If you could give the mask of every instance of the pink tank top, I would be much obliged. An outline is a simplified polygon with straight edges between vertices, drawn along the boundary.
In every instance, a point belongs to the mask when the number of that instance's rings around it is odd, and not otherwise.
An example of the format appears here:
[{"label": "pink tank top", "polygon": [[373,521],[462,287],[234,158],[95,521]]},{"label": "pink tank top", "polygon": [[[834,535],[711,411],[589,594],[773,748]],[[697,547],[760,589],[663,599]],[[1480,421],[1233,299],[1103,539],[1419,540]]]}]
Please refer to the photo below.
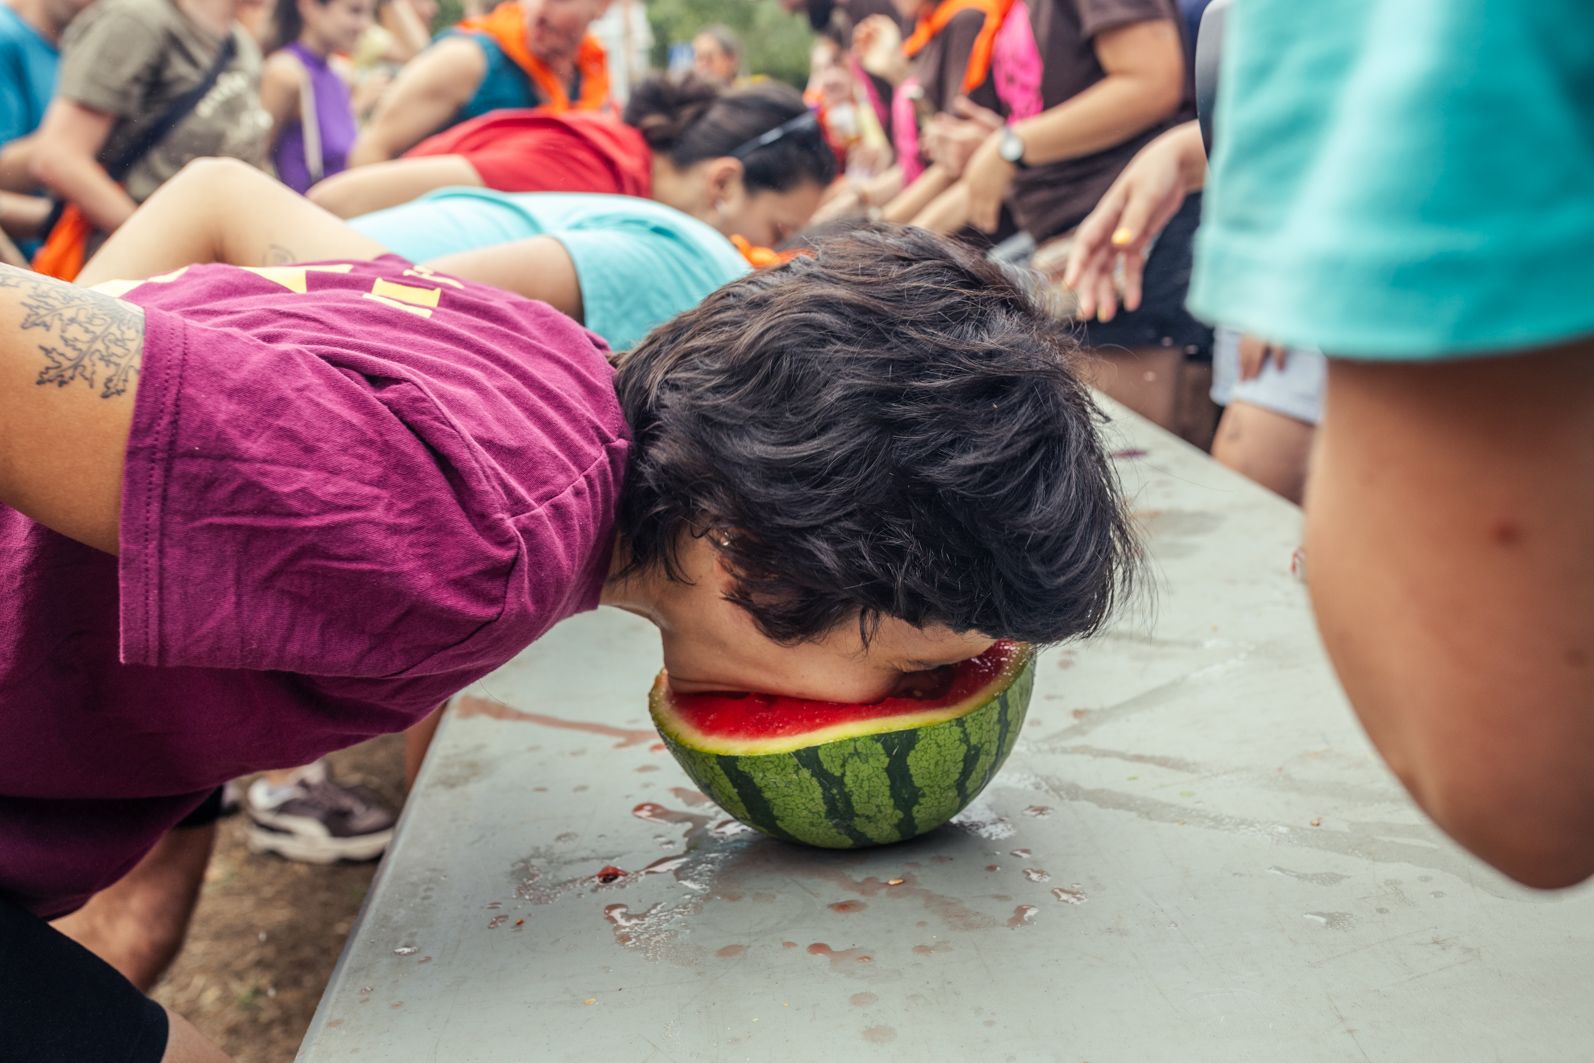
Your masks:
[{"label": "pink tank top", "polygon": [[1032,117],[1043,110],[1041,89],[1044,64],[1033,30],[1028,4],[1023,0],[1016,0],[993,42],[992,77],[995,91],[1007,110],[1009,123]]}]

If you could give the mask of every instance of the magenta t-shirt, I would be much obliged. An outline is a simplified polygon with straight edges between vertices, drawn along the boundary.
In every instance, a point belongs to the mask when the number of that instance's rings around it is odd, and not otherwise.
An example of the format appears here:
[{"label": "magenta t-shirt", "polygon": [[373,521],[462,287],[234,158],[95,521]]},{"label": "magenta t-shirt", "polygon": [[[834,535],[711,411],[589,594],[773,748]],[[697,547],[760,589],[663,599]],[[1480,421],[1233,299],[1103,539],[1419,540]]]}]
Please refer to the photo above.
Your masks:
[{"label": "magenta t-shirt", "polygon": [[125,472],[119,559],[80,545],[0,506],[0,892],[47,918],[69,911],[123,874],[214,787],[244,772],[297,765],[379,733],[401,730],[572,614],[595,607],[606,571],[629,441],[601,341],[549,307],[387,258],[267,269],[199,266],[143,284],[125,297],[146,309],[145,346]]}]

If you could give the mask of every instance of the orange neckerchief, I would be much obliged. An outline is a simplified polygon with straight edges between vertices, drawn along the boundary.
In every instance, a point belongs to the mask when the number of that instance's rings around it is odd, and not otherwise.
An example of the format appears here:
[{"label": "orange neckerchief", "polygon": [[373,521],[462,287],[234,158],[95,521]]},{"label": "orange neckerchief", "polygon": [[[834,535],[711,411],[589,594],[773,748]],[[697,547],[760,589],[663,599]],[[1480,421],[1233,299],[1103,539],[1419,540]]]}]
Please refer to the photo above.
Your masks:
[{"label": "orange neckerchief", "polygon": [[965,92],[972,92],[984,83],[990,71],[995,39],[1015,0],[942,0],[927,17],[920,19],[914,33],[903,45],[907,57],[913,57],[947,26],[955,16],[967,10],[981,11],[985,17],[984,23],[970,53],[965,70],[963,87]]},{"label": "orange neckerchief", "polygon": [[754,269],[763,269],[785,264],[803,253],[797,250],[779,251],[766,247],[754,245],[742,235],[732,235],[728,238]]},{"label": "orange neckerchief", "polygon": [[564,84],[544,63],[530,52],[527,42],[527,30],[524,11],[517,0],[505,0],[487,14],[458,23],[456,29],[485,35],[495,41],[509,58],[526,73],[540,91],[548,109],[557,112],[571,109],[586,110],[602,109],[609,101],[609,78],[605,49],[590,33],[581,42],[576,58],[576,64],[581,79],[580,98],[573,103]]}]

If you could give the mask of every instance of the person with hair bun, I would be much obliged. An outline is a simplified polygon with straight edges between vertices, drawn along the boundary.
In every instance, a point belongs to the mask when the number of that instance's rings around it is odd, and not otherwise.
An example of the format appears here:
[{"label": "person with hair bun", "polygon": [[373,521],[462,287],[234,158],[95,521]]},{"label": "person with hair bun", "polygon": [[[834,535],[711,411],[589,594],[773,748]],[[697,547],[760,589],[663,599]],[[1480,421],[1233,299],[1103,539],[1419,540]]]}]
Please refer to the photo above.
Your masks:
[{"label": "person with hair bun", "polygon": [[[725,93],[695,77],[676,80],[656,76],[637,86],[624,115],[625,134],[646,166],[618,172],[629,185],[597,183],[601,193],[629,189],[633,195],[594,194],[569,181],[566,193],[508,193],[480,187],[445,187],[408,203],[354,218],[351,227],[413,261],[433,262],[448,270],[453,256],[471,252],[475,277],[549,303],[605,337],[615,349],[626,349],[659,322],[698,303],[706,294],[754,266],[776,261],[766,249],[783,242],[807,223],[837,168],[816,117],[792,87],[770,81]],[[572,128],[592,123],[580,118]]]},{"label": "person with hair bun", "polygon": [[[671,194],[678,171],[712,158],[729,156],[733,149],[805,113],[798,94],[778,83],[763,82],[729,90],[692,75],[675,78],[659,74],[637,85],[622,115],[584,111],[550,112],[545,109],[501,110],[464,123],[424,141],[403,158],[350,170],[313,187],[310,200],[341,217],[349,218],[405,203],[429,192],[448,187],[473,186],[500,192],[567,192],[602,193],[655,198],[684,210]],[[812,137],[786,137],[744,163],[749,190],[787,190],[804,178],[820,178],[806,152]]]}]

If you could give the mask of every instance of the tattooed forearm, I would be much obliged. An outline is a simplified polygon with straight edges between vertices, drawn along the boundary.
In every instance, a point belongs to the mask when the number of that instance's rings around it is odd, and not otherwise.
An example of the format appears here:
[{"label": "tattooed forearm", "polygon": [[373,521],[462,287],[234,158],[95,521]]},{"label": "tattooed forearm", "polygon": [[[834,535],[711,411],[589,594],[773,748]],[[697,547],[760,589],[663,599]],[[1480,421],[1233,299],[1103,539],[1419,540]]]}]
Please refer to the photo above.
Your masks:
[{"label": "tattooed forearm", "polygon": [[36,349],[45,361],[36,384],[65,387],[79,380],[108,400],[126,393],[139,369],[144,329],[143,314],[137,307],[112,297],[22,271],[0,267],[0,289],[16,289],[22,293],[18,304],[23,312],[19,329],[41,333],[35,338]]}]

